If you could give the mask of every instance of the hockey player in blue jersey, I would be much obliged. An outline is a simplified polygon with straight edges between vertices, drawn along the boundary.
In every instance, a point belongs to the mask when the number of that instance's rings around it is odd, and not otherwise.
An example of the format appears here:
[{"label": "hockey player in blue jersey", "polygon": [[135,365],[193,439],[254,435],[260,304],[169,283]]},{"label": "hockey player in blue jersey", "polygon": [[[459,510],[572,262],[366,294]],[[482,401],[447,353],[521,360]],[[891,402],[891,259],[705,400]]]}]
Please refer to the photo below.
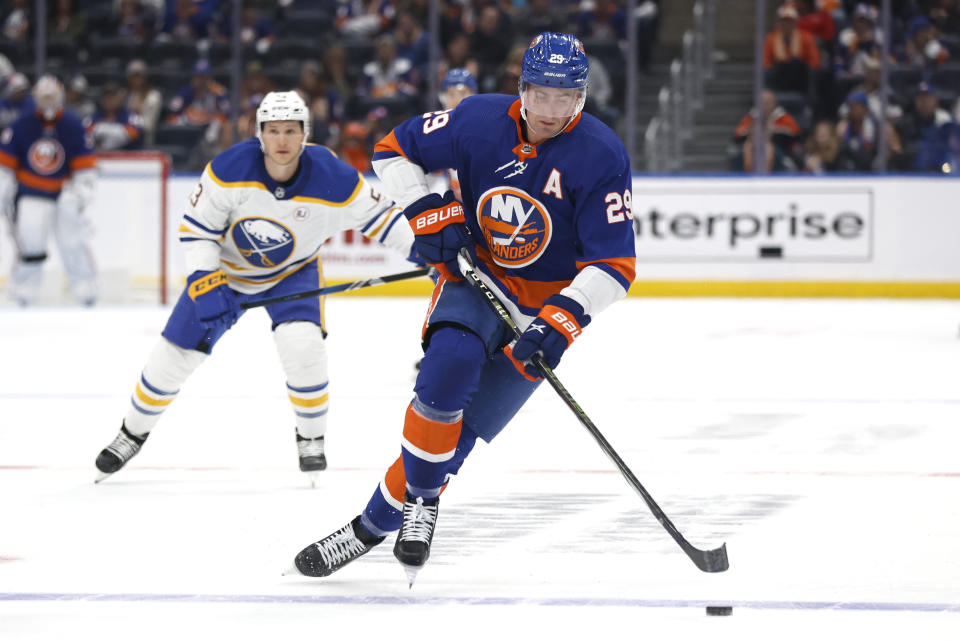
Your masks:
[{"label": "hockey player in blue jersey", "polygon": [[[625,295],[635,275],[635,250],[631,219],[631,171],[625,147],[608,127],[582,111],[587,89],[588,62],[581,42],[570,35],[546,32],[535,38],[523,56],[519,96],[477,95],[464,99],[455,110],[426,113],[402,123],[375,147],[374,166],[386,191],[400,203],[414,230],[418,252],[442,273],[433,295],[422,338],[425,351],[412,400],[406,411],[400,457],[393,463],[361,514],[332,534],[302,550],[293,561],[297,570],[307,576],[328,576],[398,531],[393,553],[405,568],[411,582],[428,557],[438,515],[439,495],[479,438],[489,442],[502,430],[539,385],[538,372],[528,359],[539,352],[550,367],[556,367],[567,349],[595,315]],[[518,340],[460,274],[456,256],[463,247],[474,255],[477,272],[525,331]],[[426,172],[455,168],[460,176],[463,201],[426,192]]]},{"label": "hockey player in blue jersey", "polygon": [[[98,456],[95,463],[103,478],[118,471],[139,451],[154,426],[186,380],[241,315],[244,302],[311,290],[323,284],[320,249],[331,236],[352,228],[407,256],[412,256],[414,236],[399,207],[370,187],[361,175],[323,146],[309,145],[310,111],[296,92],[270,92],[256,111],[257,138],[238,143],[211,160],[187,203],[179,231],[189,274],[185,287],[137,383],[119,434]],[[324,446],[329,396],[322,300],[316,297],[266,305],[295,418],[300,469],[312,475],[327,467]]]},{"label": "hockey player in blue jersey", "polygon": [[54,76],[44,75],[38,79],[33,91],[34,109],[23,113],[0,134],[0,210],[12,215],[12,227],[18,255],[10,280],[10,294],[21,306],[35,302],[41,291],[44,263],[47,257],[48,235],[53,230],[61,259],[68,277],[71,293],[81,304],[92,305],[97,295],[96,268],[87,240],[88,225],[82,213],[95,196],[96,160],[91,142],[78,118],[64,109],[64,88]]}]

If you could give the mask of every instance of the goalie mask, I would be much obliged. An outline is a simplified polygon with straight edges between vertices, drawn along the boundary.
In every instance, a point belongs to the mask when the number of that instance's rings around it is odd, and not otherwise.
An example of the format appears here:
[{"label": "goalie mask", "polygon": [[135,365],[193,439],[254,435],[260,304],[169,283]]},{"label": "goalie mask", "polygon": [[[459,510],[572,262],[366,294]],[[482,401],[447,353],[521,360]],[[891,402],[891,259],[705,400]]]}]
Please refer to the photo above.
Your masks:
[{"label": "goalie mask", "polygon": [[588,60],[582,43],[575,37],[567,34],[544,32],[536,37],[523,55],[519,88],[522,117],[529,122],[527,111],[553,118],[566,118],[567,122],[561,131],[582,111],[586,97],[588,70]]},{"label": "goalie mask", "polygon": [[301,153],[311,133],[310,120],[310,115],[305,103],[298,93],[294,91],[286,92],[271,92],[266,95],[257,109],[256,116],[256,125],[257,137],[260,142],[261,151],[265,151],[262,135],[264,125],[268,122],[281,121],[297,121],[301,123],[304,134],[304,138],[301,147]]},{"label": "goalie mask", "polygon": [[57,78],[48,74],[40,77],[37,81],[33,89],[33,94],[37,109],[42,115],[45,120],[53,120],[62,109],[64,104],[64,90],[63,86]]}]

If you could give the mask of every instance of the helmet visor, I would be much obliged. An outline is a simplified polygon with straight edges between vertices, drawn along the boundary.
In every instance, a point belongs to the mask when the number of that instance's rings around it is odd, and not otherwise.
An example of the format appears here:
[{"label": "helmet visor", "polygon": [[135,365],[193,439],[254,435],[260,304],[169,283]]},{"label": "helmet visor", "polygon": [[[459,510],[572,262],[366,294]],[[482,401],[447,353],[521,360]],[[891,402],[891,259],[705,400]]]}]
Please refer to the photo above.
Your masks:
[{"label": "helmet visor", "polygon": [[520,94],[523,106],[527,111],[545,118],[572,118],[582,109],[586,93],[585,88],[555,88],[532,84],[521,80],[520,85]]}]

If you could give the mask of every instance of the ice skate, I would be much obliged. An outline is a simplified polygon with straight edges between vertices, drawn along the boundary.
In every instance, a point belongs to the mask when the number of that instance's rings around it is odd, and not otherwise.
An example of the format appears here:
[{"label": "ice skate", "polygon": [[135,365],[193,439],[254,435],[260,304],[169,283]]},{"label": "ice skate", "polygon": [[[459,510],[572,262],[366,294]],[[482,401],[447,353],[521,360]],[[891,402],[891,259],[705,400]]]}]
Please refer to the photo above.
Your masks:
[{"label": "ice skate", "polygon": [[403,566],[411,589],[419,571],[429,558],[430,548],[438,514],[439,497],[427,500],[420,497],[413,497],[408,492],[405,496],[401,528],[398,534],[394,548],[394,555]]},{"label": "ice skate", "polygon": [[122,468],[130,459],[138,453],[149,434],[140,437],[129,432],[123,423],[120,432],[110,445],[103,449],[97,457],[95,464],[100,473],[94,482],[98,483]]},{"label": "ice skate", "polygon": [[312,439],[304,437],[297,433],[296,436],[299,458],[299,464],[300,470],[308,475],[312,487],[316,487],[319,480],[319,472],[325,470],[327,466],[324,450],[324,437],[322,436]]},{"label": "ice skate", "polygon": [[295,558],[294,565],[297,571],[304,576],[317,577],[329,576],[350,562],[361,556],[383,541],[385,537],[378,537],[368,533],[361,525],[361,516],[358,515],[349,523],[330,535],[302,550]]}]

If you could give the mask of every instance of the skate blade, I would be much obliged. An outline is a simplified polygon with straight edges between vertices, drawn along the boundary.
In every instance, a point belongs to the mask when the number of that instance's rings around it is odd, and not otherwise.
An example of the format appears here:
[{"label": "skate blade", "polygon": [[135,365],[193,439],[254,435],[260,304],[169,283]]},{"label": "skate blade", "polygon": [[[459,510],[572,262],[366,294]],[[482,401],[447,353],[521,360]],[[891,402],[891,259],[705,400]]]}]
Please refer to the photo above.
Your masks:
[{"label": "skate blade", "polygon": [[306,473],[311,485],[311,488],[316,489],[320,484],[321,472],[317,471],[312,472],[308,472]]},{"label": "skate blade", "polygon": [[95,484],[99,484],[102,481],[111,476],[112,476],[112,473],[98,472],[98,474],[94,481]]},{"label": "skate blade", "polygon": [[298,569],[295,564],[292,564],[286,568],[281,572],[281,576],[304,576]]},{"label": "skate blade", "polygon": [[414,583],[419,572],[422,568],[422,566],[414,566],[401,563],[403,567],[407,577],[410,589],[412,589]]}]

